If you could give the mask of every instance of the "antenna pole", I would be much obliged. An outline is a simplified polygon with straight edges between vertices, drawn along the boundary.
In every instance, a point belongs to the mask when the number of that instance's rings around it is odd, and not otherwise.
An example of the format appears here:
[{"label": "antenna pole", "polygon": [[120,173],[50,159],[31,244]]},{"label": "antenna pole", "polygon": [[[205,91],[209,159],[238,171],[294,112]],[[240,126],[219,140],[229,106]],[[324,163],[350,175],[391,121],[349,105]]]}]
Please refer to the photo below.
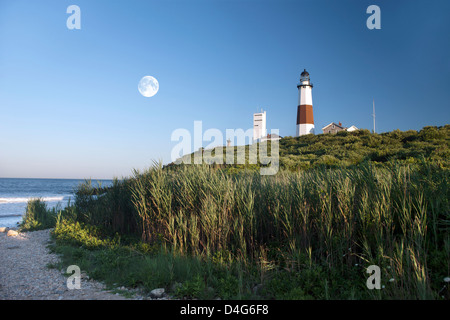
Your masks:
[{"label": "antenna pole", "polygon": [[375,108],[374,99],[373,101],[373,133],[376,133],[375,120],[376,122],[375,118],[376,118],[375,112]]}]

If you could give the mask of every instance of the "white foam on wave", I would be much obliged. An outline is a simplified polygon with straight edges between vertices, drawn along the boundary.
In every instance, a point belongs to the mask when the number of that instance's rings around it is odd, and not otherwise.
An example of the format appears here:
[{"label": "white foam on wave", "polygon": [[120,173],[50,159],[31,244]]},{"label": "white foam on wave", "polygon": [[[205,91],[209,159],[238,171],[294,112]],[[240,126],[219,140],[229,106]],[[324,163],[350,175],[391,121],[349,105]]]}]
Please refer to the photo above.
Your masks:
[{"label": "white foam on wave", "polygon": [[24,198],[26,197],[7,198],[0,198],[0,204],[5,203],[26,203],[30,200],[35,199],[40,199],[43,201],[47,202],[62,201],[64,200],[64,196],[60,196],[58,197],[32,197]]}]

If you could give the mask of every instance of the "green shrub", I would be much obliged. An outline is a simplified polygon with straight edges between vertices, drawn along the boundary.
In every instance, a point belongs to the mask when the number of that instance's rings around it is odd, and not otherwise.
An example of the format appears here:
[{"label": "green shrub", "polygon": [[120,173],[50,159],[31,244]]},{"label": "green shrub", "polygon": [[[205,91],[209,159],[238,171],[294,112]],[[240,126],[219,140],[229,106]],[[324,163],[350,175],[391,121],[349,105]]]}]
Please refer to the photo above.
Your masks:
[{"label": "green shrub", "polygon": [[55,226],[57,214],[57,208],[48,211],[46,203],[40,198],[38,199],[33,199],[28,201],[26,211],[21,223],[20,222],[19,228],[23,231],[33,231],[52,228]]}]

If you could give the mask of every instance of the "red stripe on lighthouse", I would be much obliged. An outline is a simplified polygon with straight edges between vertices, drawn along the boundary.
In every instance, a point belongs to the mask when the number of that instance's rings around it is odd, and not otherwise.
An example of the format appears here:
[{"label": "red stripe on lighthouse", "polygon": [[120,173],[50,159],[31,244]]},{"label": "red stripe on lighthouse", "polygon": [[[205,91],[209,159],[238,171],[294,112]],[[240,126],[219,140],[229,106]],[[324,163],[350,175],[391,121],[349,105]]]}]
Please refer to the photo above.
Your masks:
[{"label": "red stripe on lighthouse", "polygon": [[297,119],[297,124],[314,124],[313,113],[313,109],[312,105],[300,105],[298,106]]}]

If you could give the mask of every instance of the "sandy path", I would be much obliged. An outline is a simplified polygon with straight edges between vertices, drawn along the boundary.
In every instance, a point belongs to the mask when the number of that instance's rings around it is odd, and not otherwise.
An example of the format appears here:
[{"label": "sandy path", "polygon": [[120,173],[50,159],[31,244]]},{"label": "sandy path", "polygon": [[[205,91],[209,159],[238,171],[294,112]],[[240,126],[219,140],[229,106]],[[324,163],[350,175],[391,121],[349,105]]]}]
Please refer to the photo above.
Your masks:
[{"label": "sandy path", "polygon": [[[57,255],[49,253],[47,246],[50,240],[50,230],[44,230],[32,232],[20,233],[16,237],[9,236],[5,233],[0,233],[0,300],[118,300],[124,300],[124,296],[105,291],[104,287],[101,283],[90,280],[84,275],[81,276],[81,288],[69,290],[67,287],[67,279],[61,271],[46,266],[60,261]],[[138,295],[135,299],[142,299]]]}]

